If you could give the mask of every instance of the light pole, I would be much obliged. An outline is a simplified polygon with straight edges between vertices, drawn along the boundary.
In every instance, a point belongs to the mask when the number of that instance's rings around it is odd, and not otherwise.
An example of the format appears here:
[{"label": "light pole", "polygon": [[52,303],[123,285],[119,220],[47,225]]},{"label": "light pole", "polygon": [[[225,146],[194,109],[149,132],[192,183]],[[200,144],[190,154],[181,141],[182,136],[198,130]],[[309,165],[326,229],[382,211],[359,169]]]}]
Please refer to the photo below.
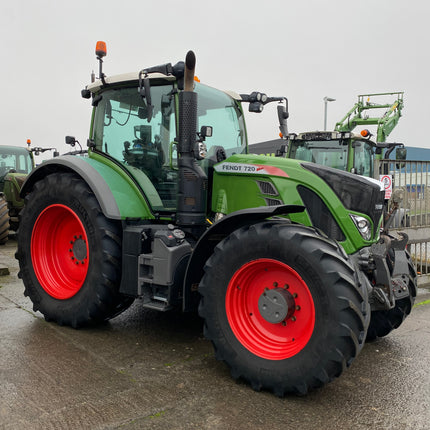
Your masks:
[{"label": "light pole", "polygon": [[324,131],[328,130],[327,129],[327,106],[328,102],[332,102],[337,100],[336,99],[325,96],[323,99],[324,101]]}]

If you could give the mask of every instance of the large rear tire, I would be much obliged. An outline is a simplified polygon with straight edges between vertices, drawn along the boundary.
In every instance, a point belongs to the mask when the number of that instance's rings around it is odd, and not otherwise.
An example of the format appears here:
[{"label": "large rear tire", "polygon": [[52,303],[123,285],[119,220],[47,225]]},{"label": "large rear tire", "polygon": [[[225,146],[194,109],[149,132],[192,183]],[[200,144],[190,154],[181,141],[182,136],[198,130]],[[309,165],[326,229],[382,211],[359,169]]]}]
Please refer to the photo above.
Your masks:
[{"label": "large rear tire", "polygon": [[205,274],[199,286],[201,297],[199,312],[204,319],[205,334],[214,344],[217,359],[225,361],[230,367],[233,378],[242,378],[249,382],[255,390],[268,389],[281,396],[289,392],[304,394],[310,389],[322,386],[340,375],[359,353],[365,341],[368,322],[369,307],[366,289],[358,285],[354,269],[345,253],[341,251],[337,243],[321,235],[311,228],[274,221],[268,221],[237,230],[218,244],[205,266]]},{"label": "large rear tire", "polygon": [[0,196],[0,245],[1,245],[5,244],[8,240],[10,228],[10,220],[8,206],[7,202],[3,196]]},{"label": "large rear tire", "polygon": [[134,301],[118,292],[121,278],[121,225],[117,222],[106,218],[103,214],[96,198],[84,181],[72,173],[54,173],[37,182],[32,191],[26,198],[26,203],[20,217],[20,227],[18,233],[18,256],[20,268],[19,276],[24,280],[25,294],[33,301],[33,309],[42,313],[47,320],[76,327],[109,319],[126,309]]},{"label": "large rear tire", "polygon": [[367,335],[367,341],[372,341],[380,337],[385,337],[395,329],[399,327],[410,313],[414,304],[416,295],[416,282],[417,276],[416,271],[409,253],[405,251],[408,262],[409,271],[408,282],[409,296],[395,301],[395,307],[387,311],[378,310],[371,312],[371,318]]}]

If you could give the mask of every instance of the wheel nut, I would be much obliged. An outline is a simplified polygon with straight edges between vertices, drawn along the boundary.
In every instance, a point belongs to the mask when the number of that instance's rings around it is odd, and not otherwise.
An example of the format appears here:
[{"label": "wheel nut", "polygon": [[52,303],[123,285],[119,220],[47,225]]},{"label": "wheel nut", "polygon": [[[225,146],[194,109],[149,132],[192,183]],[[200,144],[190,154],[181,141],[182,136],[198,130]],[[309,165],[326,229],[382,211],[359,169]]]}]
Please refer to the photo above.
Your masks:
[{"label": "wheel nut", "polygon": [[276,283],[275,281],[273,284],[274,287],[277,287],[278,285],[277,281]]},{"label": "wheel nut", "polygon": [[298,304],[295,308],[296,310],[300,310],[301,309],[299,305]]},{"label": "wheel nut", "polygon": [[293,322],[296,321],[296,317],[294,316],[292,316],[291,319]]}]

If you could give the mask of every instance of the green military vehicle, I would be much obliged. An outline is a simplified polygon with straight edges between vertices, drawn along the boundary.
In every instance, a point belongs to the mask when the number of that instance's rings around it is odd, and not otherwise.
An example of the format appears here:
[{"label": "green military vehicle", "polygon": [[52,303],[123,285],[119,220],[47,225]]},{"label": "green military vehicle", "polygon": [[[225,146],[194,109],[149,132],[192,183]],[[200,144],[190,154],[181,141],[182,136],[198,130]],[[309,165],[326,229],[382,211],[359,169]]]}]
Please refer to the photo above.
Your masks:
[{"label": "green military vehicle", "polygon": [[99,42],[95,51],[100,62],[99,77],[82,91],[82,97],[90,99],[93,107],[87,157],[62,156],[45,162],[32,172],[21,189],[26,205],[20,216],[17,257],[26,294],[47,320],[75,327],[106,321],[127,309],[136,297],[146,309],[198,311],[204,322],[204,333],[214,346],[217,358],[230,366],[232,377],[245,379],[255,390],[268,389],[280,396],[290,392],[303,394],[336,378],[354,361],[367,339],[385,335],[398,326],[411,310],[416,292],[416,274],[402,241],[390,240],[380,234],[384,195],[381,185],[356,175],[303,161],[248,154],[243,105],[259,113],[267,102],[277,101],[281,132],[287,134],[287,104],[285,98],[269,98],[259,92],[243,95],[221,91],[194,81],[195,56],[190,50],[184,62],[169,63],[118,76],[106,76],[101,69],[106,46]]}]

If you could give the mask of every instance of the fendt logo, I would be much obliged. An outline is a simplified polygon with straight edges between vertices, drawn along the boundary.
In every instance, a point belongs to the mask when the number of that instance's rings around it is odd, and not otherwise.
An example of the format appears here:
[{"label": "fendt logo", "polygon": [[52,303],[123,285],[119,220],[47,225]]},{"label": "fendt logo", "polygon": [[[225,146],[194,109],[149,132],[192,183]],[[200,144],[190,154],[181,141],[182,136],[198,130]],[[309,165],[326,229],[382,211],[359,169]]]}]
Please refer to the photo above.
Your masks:
[{"label": "fendt logo", "polygon": [[283,170],[277,167],[266,165],[249,164],[243,163],[225,162],[214,166],[215,171],[219,173],[232,173],[230,172],[245,174],[256,174],[277,176],[286,177],[290,177]]}]

